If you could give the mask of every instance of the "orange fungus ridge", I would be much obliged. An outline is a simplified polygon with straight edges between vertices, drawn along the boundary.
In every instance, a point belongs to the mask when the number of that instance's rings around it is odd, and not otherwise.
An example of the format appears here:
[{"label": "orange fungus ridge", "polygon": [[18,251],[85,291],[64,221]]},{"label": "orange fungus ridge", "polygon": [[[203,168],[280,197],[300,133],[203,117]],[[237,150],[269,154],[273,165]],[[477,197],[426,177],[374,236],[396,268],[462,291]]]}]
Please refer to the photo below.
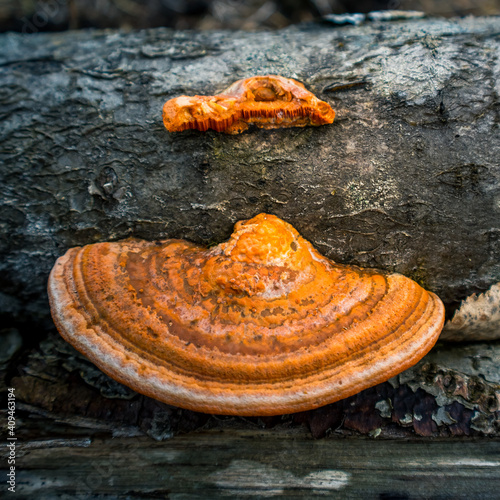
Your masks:
[{"label": "orange fungus ridge", "polygon": [[318,99],[298,81],[278,76],[269,75],[267,76],[257,76],[237,81],[219,95],[211,96],[181,96],[167,101],[163,108],[163,119],[165,127],[171,132],[178,132],[190,129],[205,131],[210,129],[231,134],[239,134],[253,124],[261,128],[275,128],[315,126],[333,123],[335,113],[327,103]]}]

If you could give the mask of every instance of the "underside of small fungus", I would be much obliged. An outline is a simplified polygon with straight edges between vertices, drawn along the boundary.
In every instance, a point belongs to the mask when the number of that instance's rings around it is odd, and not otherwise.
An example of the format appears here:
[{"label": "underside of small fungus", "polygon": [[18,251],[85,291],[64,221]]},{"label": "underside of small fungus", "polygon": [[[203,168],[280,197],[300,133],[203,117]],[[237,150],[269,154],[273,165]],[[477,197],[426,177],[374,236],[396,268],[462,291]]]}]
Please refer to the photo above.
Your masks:
[{"label": "underside of small fungus", "polygon": [[229,134],[239,134],[253,124],[261,128],[277,128],[313,126],[329,124],[334,121],[335,113],[327,103],[318,99],[310,92],[306,90],[303,84],[295,80],[273,75],[257,76],[237,81],[220,94],[213,96],[181,96],[167,101],[163,108],[163,119],[165,127],[171,132],[179,132],[190,129],[204,131],[211,129]]},{"label": "underside of small fungus", "polygon": [[337,264],[320,255],[291,225],[272,215],[260,214],[252,219],[238,222],[228,242],[207,249],[182,240],[147,241],[132,239],[73,248],[57,260],[49,279],[48,289],[53,318],[62,336],[110,376],[139,392],[172,405],[207,413],[245,415],[273,415],[309,410],[347,397],[386,380],[413,365],[429,351],[439,336],[444,320],[444,308],[438,297],[404,276]]}]

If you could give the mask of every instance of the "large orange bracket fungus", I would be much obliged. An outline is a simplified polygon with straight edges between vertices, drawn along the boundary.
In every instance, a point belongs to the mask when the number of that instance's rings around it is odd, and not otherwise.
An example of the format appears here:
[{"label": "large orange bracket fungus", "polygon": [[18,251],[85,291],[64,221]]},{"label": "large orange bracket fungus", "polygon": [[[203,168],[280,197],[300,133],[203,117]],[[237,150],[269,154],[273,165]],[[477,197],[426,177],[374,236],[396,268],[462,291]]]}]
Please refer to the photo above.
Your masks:
[{"label": "large orange bracket fungus", "polygon": [[276,128],[314,126],[329,124],[334,121],[335,113],[329,104],[316,98],[312,93],[306,90],[303,84],[295,80],[273,75],[267,76],[257,76],[237,81],[220,94],[213,96],[181,96],[167,101],[163,108],[163,119],[165,127],[171,132],[178,132],[190,129],[205,131],[210,129],[231,134],[238,134],[247,129],[250,123],[262,128]]},{"label": "large orange bracket fungus", "polygon": [[173,405],[208,413],[244,415],[273,415],[312,409],[344,398],[386,380],[413,365],[429,351],[439,336],[444,320],[444,308],[438,297],[404,276],[337,264],[320,255],[291,225],[272,215],[260,214],[252,219],[236,223],[234,234],[227,242],[208,249],[180,240],[152,242],[130,239],[112,243],[99,243],[71,249],[57,261],[51,273],[48,288],[53,318],[62,336],[110,376],[144,394]]}]

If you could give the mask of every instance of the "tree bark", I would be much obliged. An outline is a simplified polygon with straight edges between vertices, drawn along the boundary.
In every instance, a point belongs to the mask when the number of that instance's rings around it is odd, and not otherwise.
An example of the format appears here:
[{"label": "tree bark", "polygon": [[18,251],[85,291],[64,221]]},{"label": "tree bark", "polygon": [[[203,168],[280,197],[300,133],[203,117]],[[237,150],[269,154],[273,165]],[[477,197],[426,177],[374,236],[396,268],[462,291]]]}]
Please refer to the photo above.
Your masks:
[{"label": "tree bark", "polygon": [[[46,315],[45,283],[52,264],[68,247],[133,236],[151,239],[173,237],[209,244],[227,239],[235,222],[268,211],[290,222],[325,255],[336,261],[402,272],[438,294],[448,306],[500,280],[500,136],[498,132],[498,18],[472,18],[459,20],[423,20],[387,23],[370,23],[357,27],[307,26],[275,32],[175,32],[163,29],[134,32],[88,32],[24,36],[16,34],[1,35],[1,96],[3,161],[0,173],[2,238],[0,249],[3,312]],[[251,131],[238,136],[207,132],[167,133],[161,122],[161,107],[167,99],[181,94],[216,94],[237,79],[257,74],[277,74],[298,79],[338,111],[334,125],[312,128]],[[334,83],[346,84],[363,80],[365,84],[327,93]]]},{"label": "tree bark", "polygon": [[[44,286],[54,261],[69,247],[133,236],[149,239],[182,238],[209,245],[227,239],[235,222],[267,211],[288,221],[324,254],[335,261],[401,272],[440,295],[450,313],[458,301],[500,280],[500,216],[499,19],[467,19],[455,20],[423,20],[344,27],[308,25],[275,32],[175,32],[163,29],[132,32],[97,31],[23,36],[15,34],[0,35],[0,96],[2,159],[0,177],[2,237],[0,241],[1,310],[5,325],[16,326],[4,332],[5,353],[0,360],[1,388],[15,387],[21,437],[29,444],[42,434],[61,437],[68,446],[82,437],[149,435],[158,440],[196,429],[240,429],[252,433],[265,426],[291,437],[304,424],[313,436],[365,434],[397,438],[416,436],[500,436],[499,344],[439,345],[413,369],[351,398],[311,412],[267,419],[245,419],[209,416],[170,407],[136,394],[106,377],[54,334],[46,335],[52,328]],[[272,130],[253,129],[235,137],[208,131],[169,134],[161,123],[161,108],[165,100],[183,94],[215,94],[237,79],[258,74],[277,74],[298,79],[338,111],[333,126]],[[211,470],[213,483],[228,491],[237,487],[238,466],[224,461],[234,483],[223,482],[220,470]],[[293,488],[304,489],[302,479],[291,469],[283,476]],[[36,469],[51,452],[37,451],[28,462]],[[264,475],[281,480],[272,463]],[[29,471],[25,484],[36,484],[37,476]]]}]

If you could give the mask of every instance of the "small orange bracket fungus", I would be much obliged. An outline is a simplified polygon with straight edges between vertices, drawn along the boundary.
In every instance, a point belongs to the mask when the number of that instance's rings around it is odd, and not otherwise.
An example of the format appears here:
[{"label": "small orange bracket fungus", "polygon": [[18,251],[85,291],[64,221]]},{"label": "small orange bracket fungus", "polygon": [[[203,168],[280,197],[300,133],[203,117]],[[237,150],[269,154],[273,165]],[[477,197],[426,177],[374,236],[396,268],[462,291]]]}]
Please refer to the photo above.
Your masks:
[{"label": "small orange bracket fungus", "polygon": [[334,121],[335,113],[329,104],[316,98],[312,93],[306,90],[303,84],[295,80],[273,75],[257,76],[237,81],[220,94],[215,96],[181,96],[167,101],[163,108],[163,119],[165,127],[171,132],[179,132],[189,129],[204,131],[211,129],[229,134],[239,134],[253,124],[261,128],[277,128],[315,126],[330,124]]},{"label": "small orange bracket fungus", "polygon": [[404,276],[337,264],[320,255],[291,225],[272,215],[260,214],[252,219],[238,222],[231,239],[209,250],[181,240],[154,242],[131,239],[110,243],[99,243],[71,249],[57,261],[50,275],[48,288],[53,318],[62,336],[110,376],[141,393],[170,404],[205,413],[244,415],[275,415],[312,409],[347,397],[386,380],[413,365],[429,351],[439,336],[444,320],[444,308],[438,297]]}]

